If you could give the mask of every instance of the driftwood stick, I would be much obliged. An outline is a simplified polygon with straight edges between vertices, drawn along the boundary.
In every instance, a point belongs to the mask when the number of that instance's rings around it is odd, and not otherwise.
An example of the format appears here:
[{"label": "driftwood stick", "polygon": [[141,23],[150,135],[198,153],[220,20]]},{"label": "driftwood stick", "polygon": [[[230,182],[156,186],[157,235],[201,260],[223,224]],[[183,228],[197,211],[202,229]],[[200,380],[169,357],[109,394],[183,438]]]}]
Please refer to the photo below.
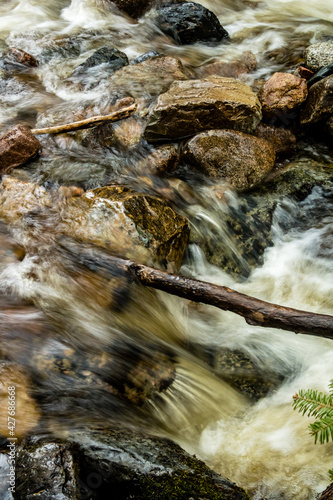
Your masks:
[{"label": "driftwood stick", "polygon": [[298,333],[306,334],[333,339],[333,316],[308,312],[274,304],[240,293],[229,288],[194,279],[166,273],[157,269],[115,256],[97,246],[78,242],[69,238],[61,238],[60,243],[61,247],[77,262],[95,272],[111,277],[120,272],[133,276],[142,284],[195,302],[200,302],[233,312],[244,317],[245,321],[251,325],[281,329]]},{"label": "driftwood stick", "polygon": [[137,104],[132,104],[132,105],[122,109],[116,111],[110,114],[106,115],[101,115],[92,117],[79,121],[63,125],[48,127],[40,129],[32,129],[31,132],[36,135],[45,134],[56,134],[65,133],[78,130],[90,128],[97,126],[105,122],[115,122],[129,117],[135,112],[137,108]]}]

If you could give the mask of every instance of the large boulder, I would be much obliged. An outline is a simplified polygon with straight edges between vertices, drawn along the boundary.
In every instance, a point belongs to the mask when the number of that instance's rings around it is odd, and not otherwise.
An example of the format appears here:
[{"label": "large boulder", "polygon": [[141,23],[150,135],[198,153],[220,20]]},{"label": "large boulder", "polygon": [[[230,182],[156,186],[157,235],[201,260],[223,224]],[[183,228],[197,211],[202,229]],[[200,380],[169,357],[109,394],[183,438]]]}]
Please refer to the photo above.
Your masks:
[{"label": "large boulder", "polygon": [[333,62],[333,40],[328,40],[328,41],[316,43],[308,47],[304,52],[305,63],[308,68],[315,72],[319,70],[323,67],[328,65]]},{"label": "large boulder", "polygon": [[223,28],[215,14],[203,6],[197,3],[184,1],[177,3],[170,2],[159,7],[157,13],[157,23],[159,28],[167,35],[181,45],[192,44],[199,42],[213,44],[218,44],[229,37],[227,31]]},{"label": "large boulder", "polygon": [[149,141],[169,140],[187,137],[206,130],[221,128],[228,128],[248,132],[252,132],[261,120],[261,106],[258,99],[249,86],[242,82],[234,79],[215,76],[211,76],[200,80],[195,80],[180,82],[174,82],[168,91],[158,97],[157,103],[151,112],[144,136]]},{"label": "large boulder", "polygon": [[306,99],[308,94],[307,85],[305,80],[288,73],[281,73],[277,72],[270,77],[265,83],[261,90],[259,96],[262,106],[263,118],[268,119],[288,113],[290,113],[297,109]]},{"label": "large boulder", "polygon": [[246,190],[251,188],[258,184],[263,180],[273,167],[275,162],[275,150],[266,140],[236,131],[226,130],[212,130],[197,135],[190,140],[185,147],[184,156],[187,161],[197,169],[212,178],[224,180],[237,190]]},{"label": "large boulder", "polygon": [[41,144],[32,133],[28,127],[24,125],[17,125],[2,136],[0,138],[0,174],[3,174],[9,171],[13,168],[23,164],[38,154],[42,148]]},{"label": "large boulder", "polygon": [[22,443],[17,450],[16,470],[17,480],[17,492],[15,497],[19,500],[33,500],[38,486],[38,493],[41,499],[58,498],[62,500],[77,498],[88,498],[93,499],[110,498],[110,491],[116,500],[127,500],[131,498],[138,500],[168,500],[172,498],[179,500],[199,500],[204,498],[208,500],[250,500],[245,491],[211,470],[201,461],[187,453],[168,439],[152,436],[143,432],[112,429],[114,430],[90,431],[89,434],[73,432],[70,441],[65,442],[39,437],[30,438]]},{"label": "large boulder", "polygon": [[311,125],[329,118],[333,113],[333,74],[316,83],[310,88],[308,98],[302,110],[300,117],[301,125]]}]

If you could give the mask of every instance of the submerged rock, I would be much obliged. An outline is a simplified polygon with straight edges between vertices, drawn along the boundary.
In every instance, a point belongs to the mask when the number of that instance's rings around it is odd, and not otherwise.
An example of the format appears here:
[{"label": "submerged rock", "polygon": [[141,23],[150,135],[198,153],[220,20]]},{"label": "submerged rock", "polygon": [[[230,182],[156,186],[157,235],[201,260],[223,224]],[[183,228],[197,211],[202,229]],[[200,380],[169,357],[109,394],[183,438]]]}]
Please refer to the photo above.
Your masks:
[{"label": "submerged rock", "polygon": [[184,68],[180,59],[169,56],[157,56],[136,64],[127,66],[116,72],[110,79],[110,84],[114,87],[127,95],[142,98],[145,94],[150,96],[165,92],[175,80],[187,80],[188,76]]},{"label": "submerged rock", "polygon": [[149,141],[169,140],[187,137],[209,129],[228,128],[248,132],[252,132],[261,120],[261,106],[259,101],[248,85],[235,79],[212,76],[201,80],[193,80],[181,82],[174,82],[168,91],[158,97],[157,102],[150,115],[148,124],[145,131],[145,138]]},{"label": "submerged rock", "polygon": [[185,147],[184,158],[199,171],[212,178],[224,180],[237,190],[246,190],[251,188],[260,183],[273,168],[275,161],[275,152],[273,147],[266,140],[236,131],[224,130],[213,130],[196,135],[190,140]]},{"label": "submerged rock", "polygon": [[328,118],[333,114],[333,74],[316,83],[310,88],[308,98],[302,110],[300,117],[301,125],[311,125]]},{"label": "submerged rock", "polygon": [[304,52],[305,63],[308,68],[313,71],[316,72],[323,67],[328,65],[333,62],[333,40],[328,40],[330,41],[321,42],[310,45]]},{"label": "submerged rock", "polygon": [[28,127],[24,125],[17,125],[2,136],[0,138],[0,174],[3,174],[18,166],[23,164],[37,155],[41,151],[42,147],[40,143],[32,133]]},{"label": "submerged rock", "polygon": [[246,74],[256,70],[257,66],[257,60],[254,54],[250,51],[246,51],[234,61],[229,61],[217,60],[208,64],[205,64],[195,69],[195,71],[198,78],[202,78],[207,77],[211,75],[216,75],[224,77],[233,78],[239,78],[241,74]]},{"label": "submerged rock", "polygon": [[203,6],[197,3],[184,1],[177,3],[168,3],[159,7],[157,11],[157,24],[161,31],[170,37],[178,43],[182,45],[189,44],[193,44],[198,42],[202,43],[217,44],[228,38],[228,33],[222,26],[215,14]]},{"label": "submerged rock", "polygon": [[116,48],[104,46],[99,49],[92,54],[86,61],[78,66],[73,73],[73,75],[77,75],[81,74],[85,72],[91,68],[98,66],[102,64],[106,66],[108,72],[112,74],[124,66],[128,65],[128,59],[125,53],[120,51]]},{"label": "submerged rock", "polygon": [[291,74],[287,73],[276,73],[266,81],[259,94],[259,96],[262,106],[263,115],[265,119],[268,119],[294,111],[306,100],[308,93],[306,81]]},{"label": "submerged rock", "polygon": [[[86,433],[75,432],[66,443],[39,437],[32,438],[22,443],[17,450],[17,482],[21,485],[18,489],[18,500],[32,500],[39,475],[39,496],[44,499],[51,498],[80,498],[99,499],[110,498],[110,491],[116,500],[128,500],[132,498],[139,500],[168,500],[172,498],[179,500],[199,500],[204,498],[208,500],[249,500],[249,497],[243,489],[209,469],[203,462],[188,454],[177,445],[168,439],[151,436],[143,432],[113,429]],[[54,468],[53,479],[51,472]]]}]

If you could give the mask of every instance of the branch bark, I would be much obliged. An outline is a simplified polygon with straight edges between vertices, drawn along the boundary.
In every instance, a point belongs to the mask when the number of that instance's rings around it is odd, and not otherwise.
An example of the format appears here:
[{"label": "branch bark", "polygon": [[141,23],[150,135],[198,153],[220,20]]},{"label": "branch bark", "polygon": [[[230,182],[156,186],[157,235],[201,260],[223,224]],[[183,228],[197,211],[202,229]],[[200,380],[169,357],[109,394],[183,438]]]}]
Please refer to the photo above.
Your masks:
[{"label": "branch bark", "polygon": [[111,277],[120,272],[133,277],[144,286],[154,288],[196,302],[201,302],[225,310],[231,311],[243,317],[248,324],[285,330],[305,334],[333,339],[333,316],[299,310],[274,304],[243,294],[229,288],[194,279],[166,273],[157,269],[115,256],[95,245],[78,242],[70,238],[64,237],[59,241],[60,245],[72,259],[93,271]]},{"label": "branch bark", "polygon": [[38,129],[32,129],[31,132],[36,135],[45,134],[57,134],[70,132],[94,127],[106,122],[115,122],[127,118],[133,114],[137,110],[137,106],[135,103],[130,106],[116,111],[110,114],[106,115],[100,115],[92,117],[79,121],[63,125],[49,127]]}]

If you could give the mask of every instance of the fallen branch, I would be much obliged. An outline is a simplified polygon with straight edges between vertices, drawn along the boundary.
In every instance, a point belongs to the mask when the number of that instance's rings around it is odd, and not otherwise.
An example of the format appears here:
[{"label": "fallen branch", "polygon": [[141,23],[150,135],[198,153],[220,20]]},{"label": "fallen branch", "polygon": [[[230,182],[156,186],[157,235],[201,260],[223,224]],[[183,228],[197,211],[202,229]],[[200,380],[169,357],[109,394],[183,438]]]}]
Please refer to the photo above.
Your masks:
[{"label": "fallen branch", "polygon": [[78,242],[69,238],[61,238],[60,243],[61,247],[77,262],[95,272],[99,272],[106,276],[112,277],[120,272],[133,277],[142,284],[195,302],[200,302],[233,312],[243,317],[248,324],[279,329],[333,339],[333,316],[313,313],[277,305],[240,293],[229,288],[190,278],[169,274],[160,270],[112,255],[105,250],[97,246]]},{"label": "fallen branch", "polygon": [[31,132],[36,135],[45,134],[57,134],[80,130],[94,127],[106,122],[115,122],[127,118],[133,114],[137,110],[137,106],[135,103],[130,106],[116,111],[110,114],[106,115],[101,115],[92,117],[79,121],[63,125],[48,127],[40,129],[32,129]]}]

